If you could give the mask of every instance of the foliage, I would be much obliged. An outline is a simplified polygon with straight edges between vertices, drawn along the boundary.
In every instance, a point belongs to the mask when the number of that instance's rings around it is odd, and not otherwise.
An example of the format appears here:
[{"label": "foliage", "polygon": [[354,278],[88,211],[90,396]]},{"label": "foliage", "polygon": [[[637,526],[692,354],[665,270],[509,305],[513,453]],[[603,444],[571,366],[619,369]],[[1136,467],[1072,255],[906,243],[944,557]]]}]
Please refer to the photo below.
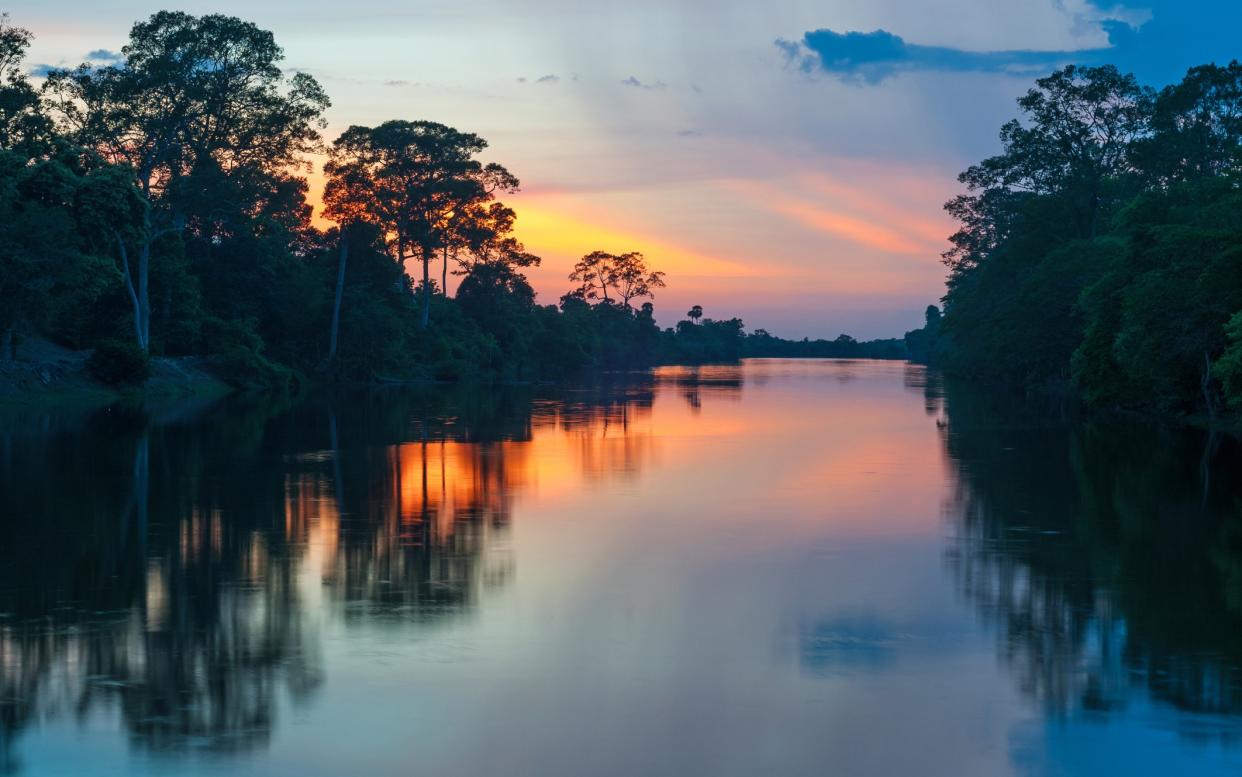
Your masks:
[{"label": "foliage", "polygon": [[[194,357],[239,389],[289,390],[306,375],[342,382],[434,380],[533,381],[569,377],[586,370],[625,370],[674,361],[736,360],[749,350],[740,319],[705,320],[698,305],[675,328],[658,328],[652,300],[667,278],[640,253],[595,251],[584,256],[569,277],[577,286],[556,305],[541,304],[523,272],[541,263],[515,236],[516,212],[498,198],[517,191],[519,180],[502,165],[482,158],[488,143],[478,135],[426,120],[395,120],[347,129],[328,145],[321,136],[328,97],[313,77],[283,69],[283,53],[271,33],[236,17],[163,11],[135,24],[116,62],[53,70],[40,91],[28,84],[21,65],[31,34],[0,19],[0,358],[11,358],[23,334],[39,335],[73,348],[96,348],[91,368],[107,381],[140,381],[149,358]],[[324,215],[337,225],[323,230],[313,223],[306,176],[311,155],[327,150]],[[449,272],[458,280],[455,296],[449,297]],[[409,259],[421,263],[421,273],[409,273]]]},{"label": "foliage", "polygon": [[1242,198],[1237,186],[1242,153],[1242,65],[1192,67],[1183,81],[1156,92],[1111,68],[1065,68],[1042,80],[1019,102],[1024,117],[1002,127],[1003,153],[968,169],[960,178],[969,191],[945,206],[962,224],[945,256],[949,277],[942,320],[906,335],[912,353],[954,372],[1026,386],[1071,384],[1091,403],[1149,407],[1167,411],[1216,413],[1222,389],[1232,397],[1237,386],[1226,325],[1242,308]]},{"label": "foliage", "polygon": [[135,344],[126,340],[113,340],[102,343],[94,349],[88,361],[88,368],[93,375],[102,382],[111,386],[135,386],[144,383],[150,375],[150,367],[148,355]]}]

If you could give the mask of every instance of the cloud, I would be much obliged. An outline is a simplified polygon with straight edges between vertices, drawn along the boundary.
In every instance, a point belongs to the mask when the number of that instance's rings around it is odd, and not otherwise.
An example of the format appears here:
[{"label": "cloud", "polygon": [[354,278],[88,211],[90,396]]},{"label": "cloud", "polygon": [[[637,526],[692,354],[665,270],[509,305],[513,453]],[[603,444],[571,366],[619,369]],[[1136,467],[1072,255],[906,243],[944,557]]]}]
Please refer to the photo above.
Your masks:
[{"label": "cloud", "polygon": [[792,65],[807,73],[826,72],[845,81],[875,84],[899,72],[918,71],[1012,73],[1040,73],[1062,64],[1080,60],[1084,54],[1093,55],[1096,50],[1078,51],[1047,51],[1015,50],[976,52],[948,47],[918,45],[906,42],[902,37],[881,29],[870,32],[838,32],[828,29],[820,29],[806,33],[800,41],[778,39],[774,44],[783,51]]},{"label": "cloud", "polygon": [[652,91],[663,90],[667,88],[667,84],[659,80],[649,83],[643,82],[632,75],[627,78],[620,81],[620,85]]},{"label": "cloud", "polygon": [[686,130],[681,130],[676,133],[677,137],[690,138],[696,138],[703,137],[704,133],[700,130],[694,129],[684,129]]},{"label": "cloud", "polygon": [[123,55],[103,48],[87,52],[86,59],[93,62],[118,63],[124,60]]},{"label": "cloud", "polygon": [[1107,38],[1108,46],[1064,51],[1010,50],[977,52],[950,47],[918,45],[886,30],[838,32],[830,29],[813,30],[797,40],[778,39],[775,45],[784,52],[790,64],[807,73],[825,73],[851,83],[878,83],[897,73],[919,71],[1040,74],[1070,62],[1087,65],[1113,64],[1156,86],[1179,80],[1190,67],[1209,62],[1225,64],[1239,55],[1236,31],[1242,27],[1242,4],[1236,0],[1074,0],[1052,0],[1076,35],[1095,40]]},{"label": "cloud", "polygon": [[557,84],[560,80],[559,76],[553,74],[549,74],[541,77],[536,80],[536,83],[545,84]]},{"label": "cloud", "polygon": [[52,70],[61,69],[57,66],[46,64],[33,64],[29,70],[29,75],[33,77],[44,78],[48,76]]}]

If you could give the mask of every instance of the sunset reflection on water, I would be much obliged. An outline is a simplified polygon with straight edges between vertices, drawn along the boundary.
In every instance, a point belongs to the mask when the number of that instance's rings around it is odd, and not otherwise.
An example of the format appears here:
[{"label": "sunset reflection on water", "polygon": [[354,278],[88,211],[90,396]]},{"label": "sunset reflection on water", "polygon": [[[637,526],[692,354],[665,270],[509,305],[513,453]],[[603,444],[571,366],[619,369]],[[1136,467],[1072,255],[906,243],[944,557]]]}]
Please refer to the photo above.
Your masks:
[{"label": "sunset reflection on water", "polygon": [[[1075,765],[1106,729],[1151,762],[1210,771],[1237,763],[1237,616],[1229,605],[1230,535],[1193,527],[1232,526],[1230,480],[1218,476],[1205,488],[1180,464],[1198,444],[1192,434],[1150,443],[1151,431],[998,410],[913,365],[880,362],[751,360],[739,365],[666,368],[580,387],[425,388],[308,399],[287,407],[233,401],[189,412],[111,410],[86,419],[11,418],[2,433],[0,484],[7,508],[0,532],[0,765],[17,774],[399,774],[413,761],[434,774],[821,773],[827,764],[851,774],[1027,772]],[[1188,518],[1169,528],[1145,501],[1114,502],[1131,526],[1178,539],[1153,547],[1112,529],[1101,494],[1135,493],[1138,473]],[[1140,590],[1130,565],[1194,571],[1170,576],[1200,604],[1194,613]],[[1215,442],[1220,467],[1230,467],[1234,449]]]}]

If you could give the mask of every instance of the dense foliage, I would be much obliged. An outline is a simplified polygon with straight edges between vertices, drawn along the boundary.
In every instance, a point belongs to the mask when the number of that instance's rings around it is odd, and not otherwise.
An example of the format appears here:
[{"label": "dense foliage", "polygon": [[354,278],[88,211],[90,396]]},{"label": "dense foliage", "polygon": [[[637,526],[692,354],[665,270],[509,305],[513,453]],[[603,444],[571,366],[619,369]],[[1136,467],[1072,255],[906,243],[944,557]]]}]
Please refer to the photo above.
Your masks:
[{"label": "dense foliage", "polygon": [[[825,355],[760,333],[748,339],[739,319],[711,320],[697,305],[676,328],[658,328],[651,300],[666,280],[639,252],[591,251],[567,278],[577,285],[555,305],[541,304],[522,271],[541,262],[514,237],[517,214],[497,198],[518,190],[519,180],[500,164],[482,161],[486,140],[432,121],[394,121],[350,127],[331,143],[322,136],[329,99],[314,77],[281,69],[283,54],[270,33],[234,17],[161,11],[134,26],[117,62],[52,71],[36,87],[21,66],[31,35],[0,17],[0,359],[17,359],[23,338],[42,337],[71,348],[94,350],[93,375],[116,386],[141,383],[152,359],[204,356],[224,380],[242,387],[288,387],[304,376],[343,381],[555,379],[590,369],[627,369],[660,363],[726,360],[787,348],[801,355]],[[324,215],[337,226],[324,230],[313,224],[306,177],[313,154],[326,154]],[[457,280],[455,295],[447,294],[451,274]]]},{"label": "dense foliage", "polygon": [[1224,402],[1242,403],[1242,162],[1242,64],[1193,67],[1181,82],[1156,91],[1111,67],[1068,67],[1040,80],[1019,102],[1023,117],[1002,127],[1003,152],[966,170],[959,178],[968,191],[945,206],[962,224],[944,258],[950,273],[943,314],[929,315],[927,328],[906,335],[911,353],[954,372],[1026,386],[1073,385],[1090,403],[1214,414]]}]

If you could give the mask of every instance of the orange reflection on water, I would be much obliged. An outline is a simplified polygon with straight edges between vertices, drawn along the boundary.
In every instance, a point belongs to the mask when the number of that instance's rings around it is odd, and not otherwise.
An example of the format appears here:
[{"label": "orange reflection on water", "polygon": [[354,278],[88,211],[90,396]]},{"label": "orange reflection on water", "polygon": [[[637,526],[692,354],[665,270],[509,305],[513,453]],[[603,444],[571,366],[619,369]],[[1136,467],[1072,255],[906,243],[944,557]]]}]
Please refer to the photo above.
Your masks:
[{"label": "orange reflection on water", "polygon": [[457,523],[464,519],[503,524],[508,523],[513,493],[530,486],[533,478],[529,458],[531,447],[528,443],[500,442],[477,444],[442,440],[431,443],[410,443],[393,446],[388,453],[395,458],[398,515],[403,526],[426,524],[433,542],[451,537]]}]

